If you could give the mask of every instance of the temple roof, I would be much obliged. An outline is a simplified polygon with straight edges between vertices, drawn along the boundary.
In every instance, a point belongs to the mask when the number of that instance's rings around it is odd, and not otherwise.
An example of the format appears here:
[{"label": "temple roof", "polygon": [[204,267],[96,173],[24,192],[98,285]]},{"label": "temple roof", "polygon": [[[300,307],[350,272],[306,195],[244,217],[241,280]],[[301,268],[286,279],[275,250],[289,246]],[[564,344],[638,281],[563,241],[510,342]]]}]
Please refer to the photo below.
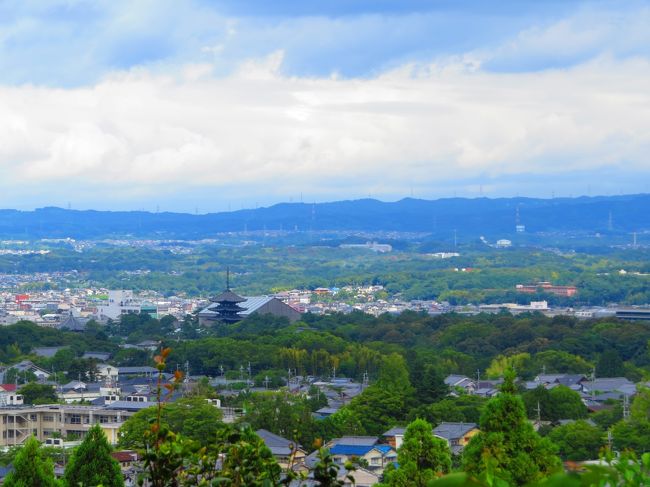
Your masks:
[{"label": "temple roof", "polygon": [[219,303],[220,302],[227,302],[238,303],[246,301],[246,299],[236,294],[229,289],[228,289],[215,297],[211,298],[211,301]]}]

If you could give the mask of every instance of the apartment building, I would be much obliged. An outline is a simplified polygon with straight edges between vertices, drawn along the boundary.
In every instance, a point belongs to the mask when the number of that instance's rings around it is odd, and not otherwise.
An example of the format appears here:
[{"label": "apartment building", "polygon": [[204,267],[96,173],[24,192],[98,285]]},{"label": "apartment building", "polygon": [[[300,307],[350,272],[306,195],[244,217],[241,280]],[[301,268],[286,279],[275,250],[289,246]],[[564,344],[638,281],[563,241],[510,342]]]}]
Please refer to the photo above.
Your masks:
[{"label": "apartment building", "polygon": [[0,447],[19,445],[32,435],[43,441],[54,436],[68,437],[75,436],[82,439],[93,425],[99,424],[112,445],[118,442],[118,431],[126,419],[133,415],[135,411],[120,410],[102,406],[88,406],[55,404],[55,405],[4,407],[0,407]]}]

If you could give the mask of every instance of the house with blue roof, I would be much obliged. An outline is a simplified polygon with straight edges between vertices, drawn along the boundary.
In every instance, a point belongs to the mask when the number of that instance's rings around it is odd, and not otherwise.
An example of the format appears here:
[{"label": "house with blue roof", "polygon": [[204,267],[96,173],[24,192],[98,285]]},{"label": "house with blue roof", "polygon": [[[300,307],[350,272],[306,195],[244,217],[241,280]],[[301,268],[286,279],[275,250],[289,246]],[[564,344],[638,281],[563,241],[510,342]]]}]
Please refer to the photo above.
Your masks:
[{"label": "house with blue roof", "polygon": [[354,462],[365,461],[368,470],[377,474],[380,476],[388,465],[397,461],[397,453],[390,445],[378,444],[376,443],[372,445],[354,444],[337,443],[328,448],[331,454],[335,463],[339,465],[344,465],[349,461]]}]

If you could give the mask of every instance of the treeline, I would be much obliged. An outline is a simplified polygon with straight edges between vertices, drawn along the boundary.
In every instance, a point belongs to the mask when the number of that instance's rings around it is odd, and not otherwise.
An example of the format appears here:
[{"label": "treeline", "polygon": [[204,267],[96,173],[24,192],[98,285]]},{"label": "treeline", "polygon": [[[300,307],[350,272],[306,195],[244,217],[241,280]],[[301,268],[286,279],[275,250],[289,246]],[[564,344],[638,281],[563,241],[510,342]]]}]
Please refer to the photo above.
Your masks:
[{"label": "treeline", "polygon": [[[304,315],[302,321],[290,324],[285,319],[256,315],[234,325],[199,328],[196,318],[188,317],[180,323],[170,316],[158,320],[146,315],[125,315],[118,321],[103,327],[91,321],[83,334],[40,327],[26,322],[4,327],[0,339],[0,363],[9,365],[27,357],[47,369],[65,370],[66,358],[77,358],[87,351],[106,351],[112,353],[117,365],[149,365],[150,356],[145,352],[119,348],[120,341],[135,343],[144,339],[158,340],[174,348],[169,361],[182,367],[188,362],[192,374],[218,375],[238,372],[242,366],[253,375],[285,376],[288,369],[294,374],[327,377],[333,374],[360,379],[367,373],[371,381],[377,378],[382,356],[395,352],[405,357],[410,370],[423,364],[434,364],[442,374],[464,374],[474,378],[477,373],[497,375],[515,358],[518,375],[528,381],[543,370],[548,372],[589,374],[595,369],[596,376],[624,376],[636,382],[650,374],[650,323],[599,319],[583,320],[568,316],[546,317],[540,314],[511,315],[507,313],[470,316],[447,314],[434,316],[413,312],[375,317],[359,312],[348,314]],[[51,359],[33,356],[33,348],[44,346],[66,346]]]},{"label": "treeline", "polygon": [[[494,249],[482,244],[466,244],[458,248],[462,256],[451,259],[436,259],[427,255],[430,245],[409,244],[405,250],[379,256],[371,252],[333,248],[314,242],[304,246],[252,246],[242,247],[198,246],[189,254],[175,254],[168,250],[156,250],[144,248],[92,248],[80,253],[64,249],[54,249],[47,255],[0,256],[0,273],[24,273],[79,270],[77,285],[93,285],[140,290],[151,289],[167,294],[207,295],[221,291],[225,282],[225,268],[231,266],[234,287],[242,294],[263,294],[275,289],[330,287],[354,284],[379,284],[385,286],[390,295],[400,293],[404,299],[434,299],[454,304],[512,302],[527,303],[531,300],[545,299],[556,306],[601,305],[608,303],[641,304],[650,302],[650,275],[650,250],[643,248],[625,251],[608,249],[607,253],[560,253],[531,248]],[[556,284],[577,286],[580,290],[576,296],[569,298],[540,293],[534,296],[515,292],[516,284],[535,283],[539,281],[551,281]],[[51,283],[42,283],[40,287],[52,287]],[[147,273],[133,273],[138,270],[151,271]],[[624,268],[629,274],[618,274]],[[449,250],[449,246],[439,246],[444,250]],[[38,282],[28,286],[38,288]]]}]

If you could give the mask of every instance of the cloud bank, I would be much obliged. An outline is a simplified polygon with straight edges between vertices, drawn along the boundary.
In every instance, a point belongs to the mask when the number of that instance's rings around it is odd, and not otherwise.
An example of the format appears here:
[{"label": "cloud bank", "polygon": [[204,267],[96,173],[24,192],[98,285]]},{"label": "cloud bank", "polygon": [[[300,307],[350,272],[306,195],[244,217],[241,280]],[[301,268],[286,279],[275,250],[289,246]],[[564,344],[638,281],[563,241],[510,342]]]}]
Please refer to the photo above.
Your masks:
[{"label": "cloud bank", "polygon": [[[550,195],[554,187],[570,192],[600,191],[647,191],[640,181],[650,175],[650,59],[638,46],[650,37],[642,26],[650,22],[648,9],[633,12],[634,22],[626,27],[634,41],[620,40],[621,18],[611,21],[587,11],[543,27],[529,27],[494,49],[478,49],[385,67],[368,76],[294,74],[287,67],[288,50],[277,49],[262,57],[243,59],[225,75],[216,60],[178,63],[171,66],[146,65],[108,71],[98,81],[67,87],[24,84],[0,84],[0,176],[4,197],[0,197],[0,207],[72,202],[76,207],[136,207],[162,203],[165,209],[225,209],[226,202],[234,201],[249,206],[306,195],[315,200],[362,196],[399,197],[414,191],[421,197],[450,196],[451,187],[465,195],[484,191],[489,195],[527,194]],[[539,66],[539,61],[555,52],[565,61]],[[211,55],[227,48],[208,44]],[[538,59],[529,66],[513,59]]]}]

